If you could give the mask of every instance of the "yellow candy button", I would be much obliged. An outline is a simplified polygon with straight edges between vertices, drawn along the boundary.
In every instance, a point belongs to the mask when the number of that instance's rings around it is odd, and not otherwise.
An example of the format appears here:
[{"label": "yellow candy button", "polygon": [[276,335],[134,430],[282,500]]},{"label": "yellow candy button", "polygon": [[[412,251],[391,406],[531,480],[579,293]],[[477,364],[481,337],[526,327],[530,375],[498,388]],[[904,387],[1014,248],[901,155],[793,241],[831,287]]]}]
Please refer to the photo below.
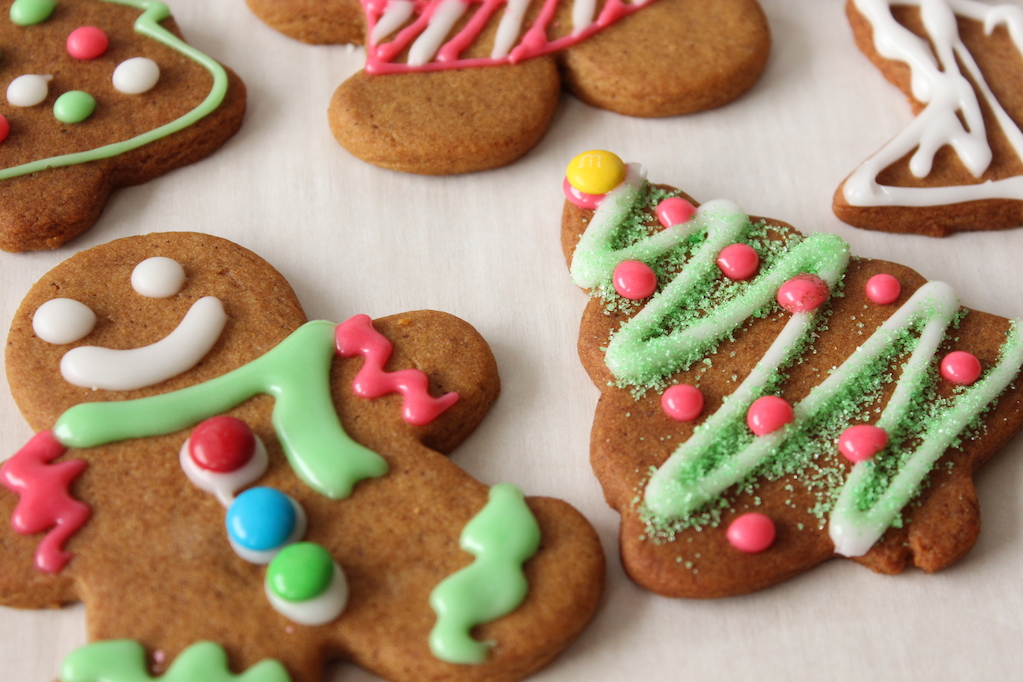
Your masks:
[{"label": "yellow candy button", "polygon": [[625,165],[619,157],[611,152],[600,150],[592,150],[580,154],[573,158],[567,167],[566,176],[570,184],[577,190],[586,194],[602,195],[610,191],[619,185],[625,177],[626,172]]}]

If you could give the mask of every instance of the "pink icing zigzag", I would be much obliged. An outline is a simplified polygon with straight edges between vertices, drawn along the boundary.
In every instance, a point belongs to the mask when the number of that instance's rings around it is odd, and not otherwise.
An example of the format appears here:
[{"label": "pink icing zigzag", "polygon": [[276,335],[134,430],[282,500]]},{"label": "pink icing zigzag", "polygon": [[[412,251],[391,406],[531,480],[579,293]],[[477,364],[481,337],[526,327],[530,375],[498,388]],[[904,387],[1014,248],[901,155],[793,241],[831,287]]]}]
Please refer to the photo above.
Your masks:
[{"label": "pink icing zigzag", "polygon": [[71,460],[51,465],[52,461],[63,455],[67,449],[47,430],[38,433],[21,449],[0,467],[0,482],[21,497],[12,517],[12,525],[19,534],[28,535],[50,530],[38,546],[36,553],[36,565],[39,570],[50,573],[58,573],[70,560],[73,554],[63,551],[63,544],[86,523],[92,512],[89,507],[71,496],[69,489],[72,482],[88,466],[84,460]]},{"label": "pink icing zigzag", "polygon": [[363,356],[365,360],[351,387],[358,396],[371,399],[396,392],[403,396],[402,416],[407,423],[418,426],[429,424],[459,399],[458,393],[450,392],[439,398],[430,397],[428,390],[428,379],[425,373],[416,369],[407,369],[388,373],[384,368],[392,353],[393,347],[389,340],[373,328],[370,317],[366,315],[357,315],[337,326],[335,336],[337,351],[341,357]]}]

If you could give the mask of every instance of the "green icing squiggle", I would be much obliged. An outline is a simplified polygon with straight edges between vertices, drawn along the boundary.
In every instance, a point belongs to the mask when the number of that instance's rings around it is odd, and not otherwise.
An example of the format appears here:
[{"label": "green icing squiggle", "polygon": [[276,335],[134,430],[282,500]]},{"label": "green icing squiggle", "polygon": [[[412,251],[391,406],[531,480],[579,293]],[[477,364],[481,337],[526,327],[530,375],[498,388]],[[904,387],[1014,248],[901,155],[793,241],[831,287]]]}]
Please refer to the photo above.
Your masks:
[{"label": "green icing squiggle", "polygon": [[528,583],[522,569],[523,563],[535,554],[540,545],[540,529],[520,490],[512,484],[499,484],[490,489],[488,505],[465,526],[460,538],[460,547],[476,557],[473,563],[443,580],[431,594],[430,603],[438,617],[429,639],[431,650],[437,658],[453,663],[468,664],[482,663],[487,657],[489,646],[472,638],[470,632],[473,627],[508,614],[520,605],[528,590]]},{"label": "green icing squiggle", "polygon": [[143,14],[135,21],[135,31],[168,47],[197,63],[208,71],[213,79],[213,84],[206,98],[198,106],[179,118],[152,130],[129,139],[81,152],[77,152],[39,160],[0,170],[0,181],[53,168],[69,166],[113,157],[128,152],[185,129],[211,113],[219,107],[227,93],[228,77],[224,68],[215,60],[192,47],[161,26],[159,22],[172,17],[168,6],[156,0],[103,0],[143,10]]},{"label": "green icing squiggle", "polygon": [[377,454],[354,441],[344,432],[333,404],[329,382],[330,369],[335,353],[334,324],[326,321],[312,321],[303,325],[272,350],[246,365],[207,382],[164,394],[128,401],[78,404],[62,414],[53,429],[56,439],[70,447],[85,448],[122,440],[168,434],[196,424],[206,418],[226,412],[257,394],[268,394],[276,398],[271,420],[287,457],[298,476],[315,490],[333,499],[346,498],[361,479],[383,476],[388,468],[386,461]]},{"label": "green icing squiggle", "polygon": [[183,651],[161,677],[155,678],[149,675],[145,652],[140,643],[130,640],[107,640],[88,645],[73,652],[64,660],[59,682],[153,682],[158,679],[165,682],[288,682],[292,679],[281,663],[272,659],[264,660],[238,675],[231,674],[226,654],[222,647],[212,642],[200,642],[192,645]]}]

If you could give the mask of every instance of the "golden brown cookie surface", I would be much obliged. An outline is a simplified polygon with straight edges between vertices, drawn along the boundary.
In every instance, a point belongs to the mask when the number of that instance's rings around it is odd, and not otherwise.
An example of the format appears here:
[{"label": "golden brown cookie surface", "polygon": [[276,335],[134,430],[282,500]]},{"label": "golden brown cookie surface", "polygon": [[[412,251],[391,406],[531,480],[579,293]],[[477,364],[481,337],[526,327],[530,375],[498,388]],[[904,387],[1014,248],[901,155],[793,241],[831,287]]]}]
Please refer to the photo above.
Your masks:
[{"label": "golden brown cookie surface", "polygon": [[[89,228],[98,219],[113,189],[143,183],[168,171],[202,159],[223,145],[239,128],[245,111],[245,86],[235,74],[181,41],[179,30],[163,4],[121,4],[97,0],[59,3],[45,19],[20,26],[11,19],[12,2],[0,3],[0,40],[4,45],[0,69],[0,84],[7,89],[0,110],[9,132],[0,144],[0,248],[10,251],[55,248]],[[58,101],[71,102],[84,96],[93,100],[92,112],[79,120],[88,108],[71,117],[57,118]],[[82,28],[98,29],[106,40],[106,49],[94,31],[73,56],[66,45],[70,35]],[[136,20],[152,37],[136,31]]]},{"label": "golden brown cookie surface", "polygon": [[1014,379],[1023,360],[1018,330],[1011,321],[962,307],[951,288],[895,263],[850,257],[848,246],[832,234],[803,235],[781,222],[747,217],[733,202],[716,201],[699,206],[675,189],[648,184],[638,166],[615,174],[616,158],[603,152],[582,163],[581,178],[600,181],[578,203],[600,201],[598,210],[566,202],[561,239],[574,281],[592,295],[580,328],[579,356],[601,394],[592,430],[591,461],[609,504],[622,515],[621,552],[627,572],[638,583],[668,596],[717,597],[756,591],[806,571],[834,556],[843,555],[882,573],[897,573],[910,564],[934,572],[961,558],[974,545],[981,526],[972,474],[1020,429],[1022,393]]},{"label": "golden brown cookie surface", "polygon": [[[327,661],[344,658],[389,679],[518,679],[552,660],[590,620],[602,589],[603,554],[591,526],[566,503],[547,498],[511,498],[511,513],[533,518],[540,532],[539,546],[521,568],[528,589],[521,604],[488,618],[469,616],[472,642],[493,641],[480,664],[448,663],[431,653],[430,636],[439,620],[429,601],[441,582],[474,565],[474,556],[458,545],[471,520],[488,517],[491,501],[509,489],[478,483],[444,456],[471,434],[498,395],[499,382],[490,348],[469,325],[443,312],[419,311],[372,321],[360,315],[341,325],[306,321],[289,285],[265,261],[233,243],[204,235],[179,233],[127,238],[79,254],[52,271],[31,290],[16,318],[8,341],[7,366],[16,400],[34,427],[74,441],[95,427],[146,436],[68,449],[48,470],[86,462],[71,484],[66,510],[88,504],[92,515],[62,548],[71,556],[58,572],[38,571],[42,534],[19,535],[6,523],[0,537],[0,600],[26,609],[84,600],[91,640],[131,639],[167,657],[157,673],[197,641],[210,640],[225,647],[233,671],[245,670],[267,658],[278,659],[295,682],[320,680]],[[303,511],[308,523],[304,541],[323,547],[346,577],[349,597],[342,613],[321,625],[305,625],[264,597],[264,580],[272,571],[232,551],[224,521],[252,485],[288,495]],[[219,318],[196,307],[211,296],[222,302],[225,319],[213,345],[192,365],[155,384],[132,389],[93,389],[72,385],[59,368],[71,349],[90,345],[127,351],[163,343],[183,326],[191,332],[169,346],[186,346]],[[269,468],[227,506],[219,493],[202,490],[184,470],[184,439],[198,437],[192,423],[175,429],[180,412],[208,417],[209,400],[249,426],[266,447]],[[91,332],[75,343],[50,343],[43,305],[58,296],[86,303],[98,318]],[[423,384],[409,391],[422,403],[444,402],[434,419],[408,421],[409,397],[392,391],[370,399],[354,392],[368,365],[383,371],[368,374]],[[133,273],[155,256],[182,265],[186,276],[179,292],[159,299],[133,290]],[[349,495],[337,494],[332,477],[350,461],[367,462]],[[8,518],[27,495],[2,489],[0,504]],[[324,470],[307,449],[325,441],[332,443]],[[140,372],[179,352],[166,345]],[[506,578],[514,582],[517,569],[487,588],[500,593]],[[391,345],[392,353],[380,363],[379,346]],[[498,550],[516,543],[508,538],[495,541]],[[115,356],[117,366],[131,365],[129,356]],[[95,382],[119,373],[110,367]]]}]

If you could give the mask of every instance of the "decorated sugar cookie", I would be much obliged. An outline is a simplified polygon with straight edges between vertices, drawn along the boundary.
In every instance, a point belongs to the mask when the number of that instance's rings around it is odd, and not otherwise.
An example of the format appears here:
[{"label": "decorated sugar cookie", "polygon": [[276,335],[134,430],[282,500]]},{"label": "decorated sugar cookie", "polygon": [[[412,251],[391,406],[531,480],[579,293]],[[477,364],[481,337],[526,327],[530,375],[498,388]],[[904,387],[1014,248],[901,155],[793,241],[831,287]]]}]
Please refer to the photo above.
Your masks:
[{"label": "decorated sugar cookie", "polygon": [[95,224],[113,189],[145,182],[171,170],[199,160],[216,150],[239,129],[245,109],[245,87],[234,73],[184,42],[166,4],[154,0],[18,0],[0,3],[0,168],[0,249],[14,251],[56,248]]},{"label": "decorated sugar cookie", "polygon": [[563,87],[588,104],[630,116],[665,117],[710,109],[730,102],[754,85],[764,68],[771,45],[766,17],[756,0],[608,0],[428,0],[246,0],[261,20],[287,35],[314,44],[366,44],[366,67],[336,89],[328,111],[329,125],[340,144],[357,157],[384,168],[420,174],[453,174],[494,168],[511,163],[536,145],[549,127]]},{"label": "decorated sugar cookie", "polygon": [[499,393],[494,356],[473,328],[451,315],[423,310],[376,320],[358,314],[341,323],[307,321],[289,286],[266,262],[233,243],[204,234],[172,233],[126,238],[78,254],[51,271],[28,293],[12,324],[5,361],[12,393],[37,434],[0,466],[0,574],[0,604],[28,609],[84,600],[90,643],[66,659],[61,681],[149,679],[149,673],[172,682],[206,679],[311,682],[322,680],[328,661],[343,658],[387,679],[516,680],[547,664],[591,619],[603,588],[603,553],[593,528],[573,508],[556,499],[527,497],[513,484],[486,485],[471,478],[445,456],[473,431]]},{"label": "decorated sugar cookie", "polygon": [[[962,557],[974,545],[981,526],[972,473],[1009,441],[1023,423],[1023,389],[1017,380],[1023,356],[1018,322],[965,308],[950,285],[928,280],[905,266],[853,256],[842,238],[824,233],[804,235],[784,223],[749,216],[732,200],[698,203],[676,189],[650,183],[640,165],[626,165],[607,151],[580,154],[570,163],[561,238],[573,281],[590,295],[580,331],[580,358],[601,393],[592,433],[591,459],[610,505],[621,514],[621,552],[627,572],[639,584],[668,596],[718,597],[760,590],[835,557],[846,557],[883,573],[898,573],[909,565],[936,572]],[[636,298],[621,292],[615,274],[626,261],[644,265],[657,279],[647,296]],[[737,278],[721,258],[738,247],[755,255]],[[604,184],[600,196],[590,194],[584,179],[607,176],[610,167],[617,182]]]}]

